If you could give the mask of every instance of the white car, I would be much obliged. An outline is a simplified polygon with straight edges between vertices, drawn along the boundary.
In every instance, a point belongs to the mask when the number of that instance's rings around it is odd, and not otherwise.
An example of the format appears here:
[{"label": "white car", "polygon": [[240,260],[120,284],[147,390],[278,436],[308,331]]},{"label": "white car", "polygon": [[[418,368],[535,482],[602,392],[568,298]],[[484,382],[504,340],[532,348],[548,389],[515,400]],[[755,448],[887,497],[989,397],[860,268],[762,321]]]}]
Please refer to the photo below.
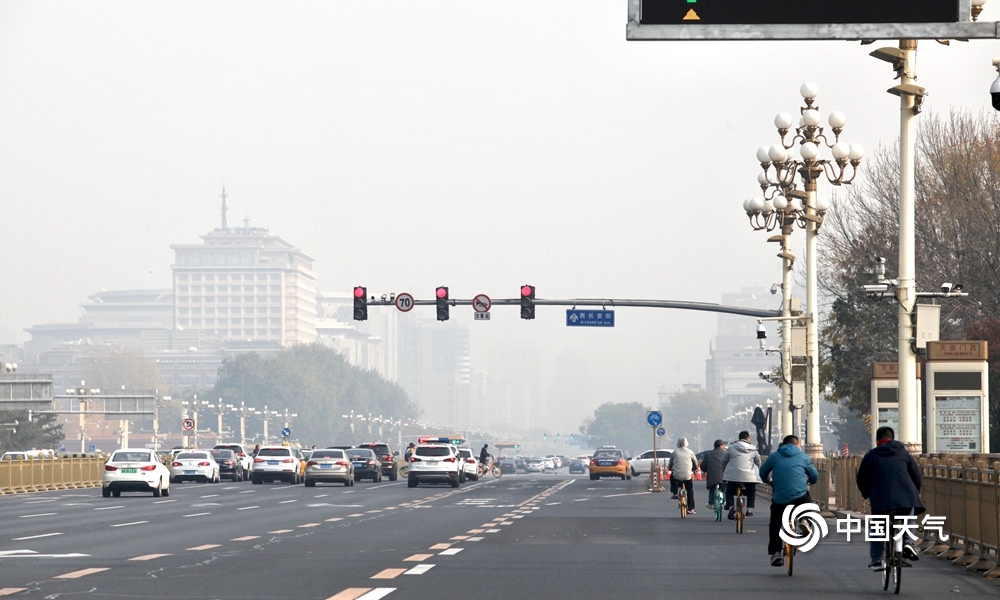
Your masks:
[{"label": "white car", "polygon": [[531,459],[526,462],[525,471],[527,473],[540,473],[544,472],[544,462],[540,459]]},{"label": "white car", "polygon": [[551,459],[554,464],[554,468],[557,469],[561,468],[563,466],[562,461],[560,457],[556,455],[547,455],[546,458]]},{"label": "white car", "polygon": [[453,488],[458,488],[464,477],[464,472],[455,446],[445,441],[440,441],[435,443],[421,443],[416,446],[410,458],[410,464],[407,483],[409,488],[416,487],[423,482],[449,483]]},{"label": "white car", "polygon": [[479,462],[477,458],[473,453],[471,448],[463,447],[458,447],[458,455],[463,467],[465,479],[477,481],[479,477],[478,473],[479,469]]},{"label": "white car", "polygon": [[654,460],[660,464],[665,477],[667,470],[666,468],[673,451],[662,449],[658,449],[655,453],[655,460],[653,450],[649,450],[635,457],[630,460],[632,475],[635,476],[645,473],[649,473]]},{"label": "white car", "polygon": [[552,471],[556,470],[556,465],[554,460],[550,457],[546,457],[541,459],[542,465],[543,467],[543,471]]},{"label": "white car", "polygon": [[102,497],[107,498],[113,496],[119,498],[122,492],[152,492],[153,497],[169,496],[170,482],[170,471],[160,460],[156,453],[148,449],[136,448],[138,449],[120,449],[115,451],[105,465],[102,486]]},{"label": "white car", "polygon": [[209,451],[194,451],[190,450],[178,453],[171,464],[170,473],[170,481],[175,484],[187,480],[216,483],[220,482],[220,466]]},{"label": "white car", "polygon": [[260,448],[254,459],[250,477],[252,484],[260,484],[266,481],[277,480],[282,480],[292,484],[299,484],[301,470],[300,461],[289,446],[265,446]]}]

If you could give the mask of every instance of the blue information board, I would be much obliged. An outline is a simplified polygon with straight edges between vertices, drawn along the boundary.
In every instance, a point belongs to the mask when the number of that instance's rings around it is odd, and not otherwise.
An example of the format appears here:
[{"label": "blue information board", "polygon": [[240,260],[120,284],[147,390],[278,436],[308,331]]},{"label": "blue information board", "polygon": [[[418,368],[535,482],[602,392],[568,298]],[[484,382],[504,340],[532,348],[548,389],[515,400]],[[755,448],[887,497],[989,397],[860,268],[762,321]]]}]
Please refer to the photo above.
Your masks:
[{"label": "blue information board", "polygon": [[603,309],[597,310],[593,310],[567,309],[566,316],[566,326],[613,327],[614,327],[615,315],[615,311]]}]

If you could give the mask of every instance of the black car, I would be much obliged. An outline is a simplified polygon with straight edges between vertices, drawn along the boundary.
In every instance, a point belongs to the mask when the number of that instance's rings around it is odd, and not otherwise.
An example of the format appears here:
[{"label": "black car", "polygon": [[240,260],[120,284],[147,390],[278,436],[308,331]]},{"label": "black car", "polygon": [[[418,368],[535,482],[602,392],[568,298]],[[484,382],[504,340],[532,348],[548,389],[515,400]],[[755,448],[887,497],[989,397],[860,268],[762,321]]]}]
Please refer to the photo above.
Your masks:
[{"label": "black car", "polygon": [[370,448],[354,448],[346,450],[349,460],[353,463],[355,481],[359,481],[363,479],[370,479],[374,482],[380,482],[382,479],[382,467],[380,462],[374,451]]},{"label": "black car", "polygon": [[235,482],[240,482],[246,480],[246,475],[239,457],[234,451],[226,449],[212,449],[211,453],[214,459],[219,464],[219,474],[220,478],[228,478]]},{"label": "black car", "polygon": [[587,472],[588,468],[587,462],[582,459],[577,458],[572,460],[569,465],[569,474],[583,474]]},{"label": "black car", "polygon": [[381,464],[381,471],[383,476],[388,477],[390,481],[397,481],[398,469],[396,463],[396,458],[399,452],[393,452],[387,443],[383,442],[370,442],[356,445],[359,448],[370,448],[376,455]]},{"label": "black car", "polygon": [[514,459],[506,457],[501,457],[498,461],[499,466],[504,474],[514,474],[518,471]]}]

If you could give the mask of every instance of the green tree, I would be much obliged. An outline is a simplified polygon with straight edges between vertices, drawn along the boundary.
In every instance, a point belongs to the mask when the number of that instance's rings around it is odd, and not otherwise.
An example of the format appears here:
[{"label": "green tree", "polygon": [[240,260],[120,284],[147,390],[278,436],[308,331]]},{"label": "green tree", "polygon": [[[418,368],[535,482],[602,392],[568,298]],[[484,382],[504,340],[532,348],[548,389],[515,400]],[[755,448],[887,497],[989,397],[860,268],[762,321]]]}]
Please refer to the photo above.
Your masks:
[{"label": "green tree", "polygon": [[679,437],[686,437],[689,445],[696,453],[710,448],[713,441],[720,437],[728,440],[736,433],[728,430],[733,428],[724,421],[725,415],[717,398],[704,389],[697,390],[685,390],[671,397],[669,406],[663,408],[663,423],[668,435],[660,441],[674,448]]},{"label": "green tree", "polygon": [[61,424],[57,423],[57,415],[53,414],[32,415],[29,419],[29,411],[0,411],[0,423],[3,423],[3,428],[0,432],[0,452],[33,449],[57,449],[64,437]]},{"label": "green tree", "polygon": [[[309,444],[351,443],[370,440],[366,422],[352,434],[349,420],[342,417],[352,411],[356,414],[378,416],[388,420],[406,420],[418,417],[421,411],[397,384],[387,381],[374,372],[354,367],[332,349],[320,344],[296,345],[271,355],[245,354],[224,361],[214,387],[205,397],[211,401],[222,398],[224,402],[238,406],[240,402],[261,410],[265,408],[282,412],[287,409],[298,415],[293,424],[293,438]],[[371,435],[378,436],[376,424]]]},{"label": "green tree", "polygon": [[599,406],[594,412],[594,416],[588,419],[580,428],[580,432],[588,437],[594,448],[606,445],[613,445],[625,450],[631,455],[642,451],[651,445],[650,428],[646,422],[647,411],[651,409],[638,402],[629,403],[606,403]]},{"label": "green tree", "polygon": [[[916,284],[919,291],[937,290],[944,281],[964,283],[970,297],[941,300],[941,339],[990,339],[993,319],[1000,317],[1000,120],[954,112],[947,120],[931,114],[922,117],[916,145]],[[821,335],[822,350],[826,355],[821,375],[821,386],[831,385],[833,398],[856,418],[870,411],[870,383],[872,362],[897,360],[897,305],[889,298],[876,303],[866,299],[859,291],[861,285],[875,282],[873,256],[885,257],[888,279],[898,272],[898,148],[881,148],[865,161],[865,181],[849,188],[845,197],[836,197],[824,221],[819,239],[822,256],[819,280],[828,308]],[[990,437],[996,441],[998,422],[997,374],[1000,363],[990,362]]]}]

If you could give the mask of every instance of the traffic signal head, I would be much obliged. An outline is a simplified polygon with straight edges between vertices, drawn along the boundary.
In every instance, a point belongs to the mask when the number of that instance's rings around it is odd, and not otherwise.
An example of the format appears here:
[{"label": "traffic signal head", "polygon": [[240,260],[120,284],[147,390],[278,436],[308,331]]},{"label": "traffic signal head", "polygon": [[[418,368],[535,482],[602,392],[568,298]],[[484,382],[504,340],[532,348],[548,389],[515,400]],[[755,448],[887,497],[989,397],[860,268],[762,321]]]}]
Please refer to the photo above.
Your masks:
[{"label": "traffic signal head", "polygon": [[358,286],[354,288],[353,294],[354,298],[353,303],[353,316],[354,320],[364,321],[368,318],[367,295],[367,291],[365,287]]},{"label": "traffic signal head", "polygon": [[535,306],[534,302],[535,296],[535,287],[531,285],[522,285],[520,291],[521,319],[535,319]]},{"label": "traffic signal head", "polygon": [[435,292],[436,300],[436,306],[437,320],[441,321],[445,321],[449,319],[449,292],[448,287],[437,287]]}]

